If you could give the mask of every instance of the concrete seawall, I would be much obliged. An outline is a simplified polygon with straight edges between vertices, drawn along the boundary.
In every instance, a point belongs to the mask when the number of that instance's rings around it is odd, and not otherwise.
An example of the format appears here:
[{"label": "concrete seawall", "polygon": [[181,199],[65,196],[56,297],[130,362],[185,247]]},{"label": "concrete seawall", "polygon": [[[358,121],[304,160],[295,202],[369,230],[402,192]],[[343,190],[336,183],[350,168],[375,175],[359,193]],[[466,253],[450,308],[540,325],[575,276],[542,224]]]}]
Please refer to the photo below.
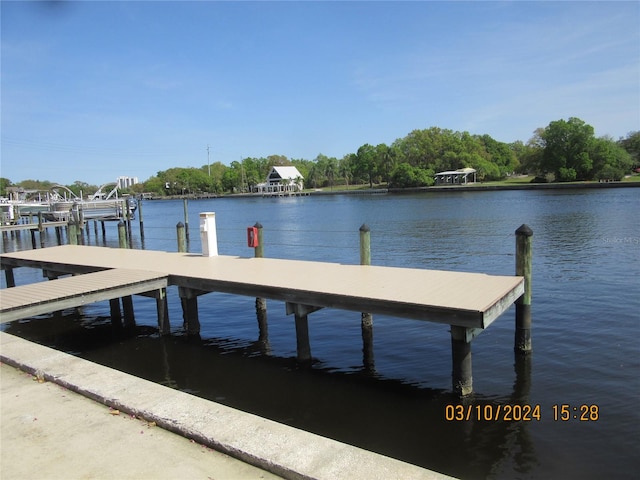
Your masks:
[{"label": "concrete seawall", "polygon": [[457,191],[472,192],[481,191],[536,190],[569,190],[590,189],[613,188],[625,188],[640,187],[640,182],[586,182],[584,183],[534,183],[491,185],[484,185],[479,183],[464,185],[446,185],[426,187],[395,189],[392,188],[387,191],[393,194],[432,192],[448,192]]}]

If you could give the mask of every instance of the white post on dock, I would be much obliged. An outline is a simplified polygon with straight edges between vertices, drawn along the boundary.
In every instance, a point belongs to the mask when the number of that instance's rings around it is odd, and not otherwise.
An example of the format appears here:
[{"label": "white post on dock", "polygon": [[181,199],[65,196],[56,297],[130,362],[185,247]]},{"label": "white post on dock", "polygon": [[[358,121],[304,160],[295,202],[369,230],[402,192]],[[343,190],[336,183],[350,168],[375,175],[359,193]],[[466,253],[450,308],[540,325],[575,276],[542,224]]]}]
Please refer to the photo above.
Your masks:
[{"label": "white post on dock", "polygon": [[209,257],[218,255],[216,226],[215,217],[215,212],[200,212],[200,232],[202,247],[202,255]]}]

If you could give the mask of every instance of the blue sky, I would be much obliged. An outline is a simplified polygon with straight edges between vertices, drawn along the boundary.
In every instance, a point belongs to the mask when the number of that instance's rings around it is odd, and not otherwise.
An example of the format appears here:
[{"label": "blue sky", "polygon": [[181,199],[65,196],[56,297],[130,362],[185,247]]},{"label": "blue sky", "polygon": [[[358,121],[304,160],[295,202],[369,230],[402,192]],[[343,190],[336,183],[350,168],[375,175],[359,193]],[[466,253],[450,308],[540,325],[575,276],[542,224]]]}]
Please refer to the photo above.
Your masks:
[{"label": "blue sky", "polygon": [[527,141],[536,129],[552,121],[577,116],[594,127],[597,135],[618,138],[640,128],[640,3],[632,2],[170,2],[121,1],[40,3],[1,1],[1,120],[2,134],[0,175],[15,182],[33,178],[69,184],[77,180],[99,185],[124,174],[144,180],[170,167],[199,167],[218,160],[226,164],[247,157],[264,157],[275,154],[312,160],[320,153],[340,158],[366,144],[389,144],[415,130],[434,126],[477,134],[488,134],[500,142]]}]

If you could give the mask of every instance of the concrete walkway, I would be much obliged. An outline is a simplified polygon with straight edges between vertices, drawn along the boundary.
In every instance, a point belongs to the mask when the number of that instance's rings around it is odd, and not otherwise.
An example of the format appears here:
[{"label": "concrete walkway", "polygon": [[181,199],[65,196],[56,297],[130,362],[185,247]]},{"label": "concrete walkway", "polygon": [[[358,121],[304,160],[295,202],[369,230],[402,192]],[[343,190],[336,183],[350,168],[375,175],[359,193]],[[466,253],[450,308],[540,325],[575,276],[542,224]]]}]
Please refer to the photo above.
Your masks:
[{"label": "concrete walkway", "polygon": [[105,406],[54,383],[45,381],[3,363],[0,367],[0,456],[0,478],[5,479],[185,479],[272,479],[281,478],[163,429],[149,422]]},{"label": "concrete walkway", "polygon": [[276,478],[334,480],[339,479],[422,479],[427,480],[451,478],[422,468],[237,410],[42,346],[0,331],[0,408],[1,412],[0,475],[1,479],[164,479],[241,479]]}]

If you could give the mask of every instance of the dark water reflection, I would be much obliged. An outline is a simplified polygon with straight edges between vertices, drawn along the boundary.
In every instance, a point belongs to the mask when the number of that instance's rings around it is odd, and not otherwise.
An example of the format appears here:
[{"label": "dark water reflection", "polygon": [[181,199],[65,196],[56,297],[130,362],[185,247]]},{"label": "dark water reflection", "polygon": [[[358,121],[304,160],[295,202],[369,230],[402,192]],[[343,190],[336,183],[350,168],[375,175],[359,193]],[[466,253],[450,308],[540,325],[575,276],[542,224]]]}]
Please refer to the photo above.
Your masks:
[{"label": "dark water reflection", "polygon": [[[446,406],[460,403],[449,391],[419,387],[399,380],[382,378],[364,369],[343,374],[317,365],[314,369],[301,368],[293,357],[285,358],[264,355],[260,342],[239,346],[225,338],[194,339],[178,334],[161,338],[152,327],[139,326],[132,330],[115,333],[108,317],[89,319],[69,310],[58,317],[44,316],[33,321],[13,322],[6,331],[146,379],[280,422],[410,462],[464,478],[486,478],[497,459],[509,460],[515,444],[527,454],[512,459],[522,471],[531,471],[535,457],[525,423],[447,421],[444,414]],[[508,398],[474,398],[473,407],[501,403],[527,403],[531,378],[531,356],[517,359],[513,392]],[[451,465],[452,450],[466,460]]]}]

